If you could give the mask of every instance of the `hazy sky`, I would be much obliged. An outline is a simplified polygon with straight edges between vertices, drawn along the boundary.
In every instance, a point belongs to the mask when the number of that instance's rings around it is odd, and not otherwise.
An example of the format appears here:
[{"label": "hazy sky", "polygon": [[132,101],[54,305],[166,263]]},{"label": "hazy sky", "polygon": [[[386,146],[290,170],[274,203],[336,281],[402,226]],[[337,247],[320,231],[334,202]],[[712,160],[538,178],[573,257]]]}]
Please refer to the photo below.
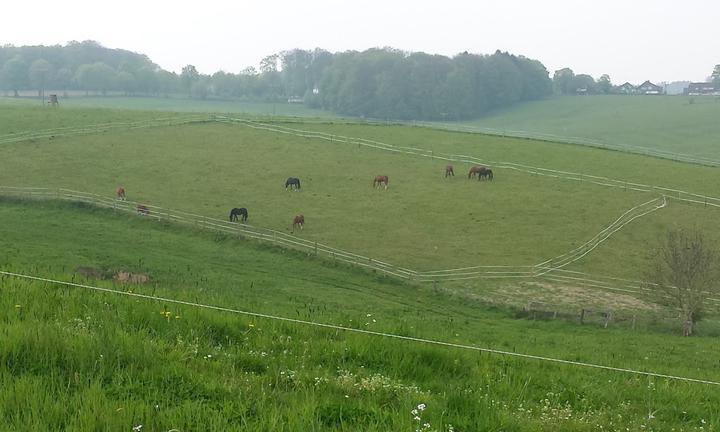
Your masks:
[{"label": "hazy sky", "polygon": [[443,1],[369,0],[349,2],[340,0],[207,1],[126,0],[118,3],[95,0],[41,0],[37,1],[5,1],[0,7],[0,44],[63,44],[71,40],[95,40],[108,47],[128,49],[146,54],[163,68],[178,71],[186,64],[194,64],[203,74],[221,70],[237,72],[247,66],[257,66],[262,57],[285,49],[322,47],[331,51],[362,50],[372,47],[390,46],[406,50],[453,55],[460,52],[491,53],[498,49],[541,60],[550,72],[569,65],[576,73],[587,73],[596,77],[607,72],[615,83],[645,81],[704,80],[720,60],[720,0],[714,0],[631,0],[579,1],[563,0]]}]

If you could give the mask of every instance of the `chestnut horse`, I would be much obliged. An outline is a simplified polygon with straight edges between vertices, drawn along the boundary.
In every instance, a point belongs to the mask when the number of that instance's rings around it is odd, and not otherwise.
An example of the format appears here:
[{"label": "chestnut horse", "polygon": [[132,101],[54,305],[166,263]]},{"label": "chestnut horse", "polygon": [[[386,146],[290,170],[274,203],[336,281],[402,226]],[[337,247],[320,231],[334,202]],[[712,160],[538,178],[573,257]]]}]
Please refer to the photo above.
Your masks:
[{"label": "chestnut horse", "polygon": [[136,208],[137,214],[142,215],[149,215],[150,211],[150,210],[146,205],[138,204]]},{"label": "chestnut horse", "polygon": [[374,178],[373,184],[373,188],[374,187],[382,186],[384,183],[384,188],[387,189],[388,187],[388,176],[384,175],[379,175]]},{"label": "chestnut horse", "polygon": [[238,220],[238,215],[244,224],[247,221],[248,217],[248,212],[246,208],[233,208],[230,213],[229,220],[230,218],[230,222],[237,222]]},{"label": "chestnut horse", "polygon": [[294,216],[293,220],[292,231],[293,232],[296,227],[299,227],[301,231],[302,230],[304,225],[305,220],[304,219],[304,215],[300,214],[299,214],[295,216]]},{"label": "chestnut horse", "polygon": [[447,165],[445,169],[445,177],[453,176],[454,178],[454,169],[452,165]]},{"label": "chestnut horse", "polygon": [[116,191],[117,199],[121,200],[125,200],[126,198],[126,193],[125,189],[121,186],[119,186]]},{"label": "chestnut horse", "polygon": [[468,179],[475,177],[475,175],[478,175],[478,177],[482,176],[489,168],[482,166],[474,165],[476,166],[471,167],[469,172],[468,175]]}]

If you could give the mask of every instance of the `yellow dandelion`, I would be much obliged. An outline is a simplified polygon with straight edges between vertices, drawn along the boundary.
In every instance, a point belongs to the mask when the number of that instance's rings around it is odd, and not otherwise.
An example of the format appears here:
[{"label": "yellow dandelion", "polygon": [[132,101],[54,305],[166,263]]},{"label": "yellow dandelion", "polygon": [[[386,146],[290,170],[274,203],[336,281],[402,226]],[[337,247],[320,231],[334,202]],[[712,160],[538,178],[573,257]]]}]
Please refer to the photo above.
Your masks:
[{"label": "yellow dandelion", "polygon": [[253,328],[254,326],[255,328],[255,325],[251,323],[250,325],[249,323],[249,327]]},{"label": "yellow dandelion", "polygon": [[176,314],[175,319],[180,319],[180,317],[181,316],[177,315]]},{"label": "yellow dandelion", "polygon": [[17,308],[21,308],[23,307],[19,304],[17,304],[13,307]]}]

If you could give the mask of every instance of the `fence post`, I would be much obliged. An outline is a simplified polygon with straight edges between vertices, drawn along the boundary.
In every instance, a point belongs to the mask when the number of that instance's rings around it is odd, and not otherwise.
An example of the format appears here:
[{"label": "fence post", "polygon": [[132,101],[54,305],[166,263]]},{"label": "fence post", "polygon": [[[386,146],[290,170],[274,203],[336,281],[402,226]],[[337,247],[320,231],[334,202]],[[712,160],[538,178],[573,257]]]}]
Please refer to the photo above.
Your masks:
[{"label": "fence post", "polygon": [[636,324],[636,315],[634,314],[632,316],[631,323],[631,327],[634,331],[635,330]]},{"label": "fence post", "polygon": [[314,254],[317,256],[318,253],[317,242],[314,242]]},{"label": "fence post", "polygon": [[580,318],[580,324],[583,324],[584,322],[585,312],[585,308],[581,309]]},{"label": "fence post", "polygon": [[605,317],[604,328],[607,328],[609,323],[612,319],[613,314],[612,310],[610,310],[605,313]]}]

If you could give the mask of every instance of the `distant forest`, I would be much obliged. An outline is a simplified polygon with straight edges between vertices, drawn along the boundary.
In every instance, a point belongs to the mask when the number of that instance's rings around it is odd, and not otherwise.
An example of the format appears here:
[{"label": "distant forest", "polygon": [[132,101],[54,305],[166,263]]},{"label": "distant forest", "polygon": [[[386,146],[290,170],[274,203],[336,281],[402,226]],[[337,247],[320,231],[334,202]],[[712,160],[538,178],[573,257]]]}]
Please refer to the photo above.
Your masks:
[{"label": "distant forest", "polygon": [[193,65],[186,65],[180,74],[163,70],[146,56],[121,49],[108,49],[93,41],[69,42],[66,46],[0,46],[0,89],[15,95],[21,90],[51,90],[61,93],[76,89],[92,94],[122,93],[128,95],[144,95],[163,96],[182,93],[194,98],[229,98],[250,101],[284,101],[303,102],[309,107],[326,109],[340,114],[385,119],[412,119],[453,120],[477,117],[490,109],[507,106],[515,102],[538,99],[553,94],[553,83],[545,67],[539,61],[498,51],[490,55],[462,53],[451,58],[423,53],[409,53],[389,48],[333,53],[320,49],[310,50],[295,49],[268,56],[261,61],[259,70],[249,67],[238,73],[218,72],[211,75],[200,74]]}]

